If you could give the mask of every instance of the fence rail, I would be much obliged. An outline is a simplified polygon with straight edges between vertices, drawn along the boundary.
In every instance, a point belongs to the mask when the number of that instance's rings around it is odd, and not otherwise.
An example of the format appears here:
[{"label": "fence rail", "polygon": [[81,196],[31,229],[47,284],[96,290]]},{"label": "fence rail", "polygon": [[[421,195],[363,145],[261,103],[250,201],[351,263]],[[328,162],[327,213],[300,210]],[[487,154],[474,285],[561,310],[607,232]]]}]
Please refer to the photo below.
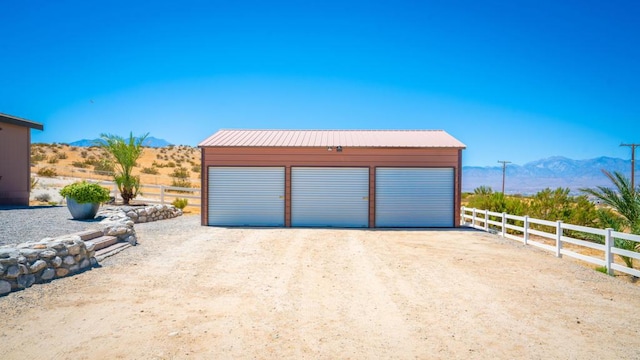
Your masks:
[{"label": "fence rail", "polygon": [[[614,259],[614,255],[640,260],[640,253],[617,247],[615,242],[621,240],[635,242],[635,249],[640,249],[640,235],[636,235],[619,232],[610,229],[600,229],[563,223],[562,221],[551,221],[484,210],[462,207],[461,212],[461,225],[489,232],[499,233],[502,237],[514,240],[552,252],[558,257],[567,256],[600,266],[606,267],[608,275],[613,275],[617,271],[640,278],[640,270],[616,263]],[[588,241],[565,235],[565,231],[594,235],[603,239],[603,243]],[[570,244],[580,248],[587,248],[603,254],[601,258],[585,254],[564,247],[565,244]],[[540,225],[544,227],[553,228],[555,232],[550,232],[539,229],[533,229],[531,225]],[[544,244],[543,239],[550,239],[555,245]],[[531,234],[541,239],[532,239]]]},{"label": "fence rail", "polygon": [[[159,204],[171,204],[176,198],[189,199],[187,206],[200,208],[200,188],[191,188],[160,185],[141,185],[141,193],[135,199],[146,203]],[[93,181],[109,188],[112,196],[117,199],[121,199],[116,183],[112,181]]]}]

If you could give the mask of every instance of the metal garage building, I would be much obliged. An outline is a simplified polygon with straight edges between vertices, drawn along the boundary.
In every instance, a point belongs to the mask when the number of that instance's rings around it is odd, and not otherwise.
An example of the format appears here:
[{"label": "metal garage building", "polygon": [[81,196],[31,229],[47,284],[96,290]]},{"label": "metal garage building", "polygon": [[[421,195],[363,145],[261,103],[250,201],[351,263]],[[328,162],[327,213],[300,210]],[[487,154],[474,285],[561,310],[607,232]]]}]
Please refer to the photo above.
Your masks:
[{"label": "metal garage building", "polygon": [[461,156],[465,145],[444,131],[438,130],[410,130],[405,131],[375,130],[220,130],[199,144],[202,154],[202,225],[219,226],[336,227],[458,227],[461,190]]}]

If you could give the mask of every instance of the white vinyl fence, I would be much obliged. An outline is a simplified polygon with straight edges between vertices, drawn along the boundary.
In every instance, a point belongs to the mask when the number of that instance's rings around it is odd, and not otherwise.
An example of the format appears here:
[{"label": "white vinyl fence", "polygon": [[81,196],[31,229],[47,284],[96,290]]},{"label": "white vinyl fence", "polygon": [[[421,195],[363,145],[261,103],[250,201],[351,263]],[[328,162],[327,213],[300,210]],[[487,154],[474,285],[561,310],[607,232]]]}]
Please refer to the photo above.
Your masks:
[{"label": "white vinyl fence", "polygon": [[[140,194],[134,199],[137,201],[154,204],[171,204],[176,198],[187,199],[189,207],[200,207],[201,197],[199,188],[189,188],[160,185],[141,185]],[[111,189],[111,196],[117,199],[121,199],[116,183],[111,181],[94,181],[102,185]]]},{"label": "white vinyl fence", "polygon": [[[552,252],[558,257],[565,255],[574,258],[600,266],[606,267],[608,274],[613,276],[614,270],[640,278],[640,271],[614,262],[614,255],[624,256],[640,261],[640,252],[631,251],[616,247],[616,241],[631,241],[637,246],[640,242],[640,236],[614,231],[610,229],[600,229],[566,224],[561,221],[550,221],[537,219],[526,216],[519,216],[470,208],[462,207],[461,212],[461,225],[489,232],[498,233],[504,238],[508,238]],[[576,252],[562,247],[565,243],[597,250],[604,254],[601,258]],[[601,239],[603,243],[582,240],[564,235],[568,232],[588,234],[594,238]],[[542,238],[551,239],[555,245],[544,244]],[[539,228],[544,228],[554,231],[550,232],[532,228],[532,225]]]}]

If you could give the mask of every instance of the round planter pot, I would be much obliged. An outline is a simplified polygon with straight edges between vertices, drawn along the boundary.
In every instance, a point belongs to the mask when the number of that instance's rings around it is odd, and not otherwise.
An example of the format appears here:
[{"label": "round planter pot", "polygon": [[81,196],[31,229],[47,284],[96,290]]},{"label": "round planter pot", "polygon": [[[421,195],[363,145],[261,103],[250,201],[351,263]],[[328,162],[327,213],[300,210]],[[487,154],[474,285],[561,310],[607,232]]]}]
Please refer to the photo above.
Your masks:
[{"label": "round planter pot", "polygon": [[74,220],[75,219],[81,220],[84,219],[93,219],[97,213],[100,205],[99,203],[86,203],[78,204],[74,199],[67,197],[67,206]]}]

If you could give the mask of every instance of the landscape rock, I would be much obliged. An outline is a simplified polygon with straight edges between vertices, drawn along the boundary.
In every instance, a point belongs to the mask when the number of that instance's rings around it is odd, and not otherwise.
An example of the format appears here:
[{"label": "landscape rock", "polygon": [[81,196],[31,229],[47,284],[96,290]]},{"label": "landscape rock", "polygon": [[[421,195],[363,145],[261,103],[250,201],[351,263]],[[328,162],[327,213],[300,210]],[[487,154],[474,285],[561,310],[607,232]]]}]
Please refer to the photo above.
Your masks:
[{"label": "landscape rock", "polygon": [[15,279],[20,275],[20,271],[17,265],[11,265],[7,270],[5,276],[8,279]]},{"label": "landscape rock", "polygon": [[0,280],[0,295],[4,295],[10,292],[11,292],[12,288],[11,283],[7,281],[3,280]]},{"label": "landscape rock", "polygon": [[45,269],[41,277],[42,280],[46,281],[50,280],[54,278],[56,273],[54,269],[52,268],[49,268]]},{"label": "landscape rock", "polygon": [[57,256],[51,260],[51,262],[56,268],[61,266],[63,262],[61,258],[62,257]]},{"label": "landscape rock", "polygon": [[45,261],[41,260],[38,260],[34,262],[29,268],[30,273],[35,273],[47,267],[47,263]]},{"label": "landscape rock", "polygon": [[20,275],[17,280],[17,283],[20,288],[27,288],[31,286],[35,283],[35,276],[32,274],[29,274],[25,275]]},{"label": "landscape rock", "polygon": [[59,277],[63,277],[69,274],[69,269],[61,267],[56,269],[56,276]]},{"label": "landscape rock", "polygon": [[54,258],[56,256],[56,252],[52,250],[45,250],[41,252],[40,251],[39,257],[46,260]]}]

